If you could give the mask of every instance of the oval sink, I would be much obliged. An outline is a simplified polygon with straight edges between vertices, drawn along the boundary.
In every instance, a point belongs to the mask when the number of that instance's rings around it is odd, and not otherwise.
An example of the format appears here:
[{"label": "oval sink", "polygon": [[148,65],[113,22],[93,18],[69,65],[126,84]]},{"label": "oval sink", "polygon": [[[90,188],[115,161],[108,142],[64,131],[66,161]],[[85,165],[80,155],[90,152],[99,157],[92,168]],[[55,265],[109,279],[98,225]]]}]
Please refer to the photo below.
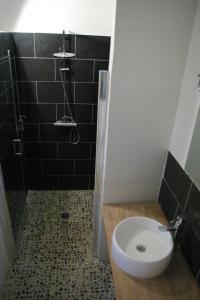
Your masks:
[{"label": "oval sink", "polygon": [[112,238],[112,256],[117,265],[125,272],[132,276],[142,278],[151,278],[159,275],[166,269],[170,261],[172,255],[174,242],[170,232],[161,232],[158,227],[164,225],[152,219],[144,217],[130,217],[120,222],[115,228]]}]

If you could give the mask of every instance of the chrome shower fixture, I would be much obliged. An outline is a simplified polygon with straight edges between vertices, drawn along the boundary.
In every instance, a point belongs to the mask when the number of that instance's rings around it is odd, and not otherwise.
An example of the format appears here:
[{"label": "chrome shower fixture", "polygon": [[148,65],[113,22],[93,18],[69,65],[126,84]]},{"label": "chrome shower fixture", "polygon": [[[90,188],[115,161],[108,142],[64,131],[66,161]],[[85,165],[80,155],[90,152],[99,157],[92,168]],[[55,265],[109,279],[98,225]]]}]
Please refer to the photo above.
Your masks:
[{"label": "chrome shower fixture", "polygon": [[60,49],[61,51],[57,53],[54,53],[53,56],[57,58],[71,58],[75,56],[75,53],[66,52],[65,45],[65,30],[63,30],[62,43],[62,47],[60,47]]},{"label": "chrome shower fixture", "polygon": [[63,30],[62,48],[62,52],[56,53],[53,54],[54,57],[59,58],[57,61],[60,62],[60,66],[59,70],[61,82],[63,88],[64,94],[64,109],[62,118],[53,123],[54,126],[64,127],[68,127],[69,129],[69,142],[74,145],[78,144],[80,140],[80,136],[77,122],[74,120],[73,116],[69,102],[68,95],[66,88],[66,75],[70,70],[70,69],[67,65],[67,59],[75,56],[75,54],[73,53],[66,52],[65,47],[65,31]]}]

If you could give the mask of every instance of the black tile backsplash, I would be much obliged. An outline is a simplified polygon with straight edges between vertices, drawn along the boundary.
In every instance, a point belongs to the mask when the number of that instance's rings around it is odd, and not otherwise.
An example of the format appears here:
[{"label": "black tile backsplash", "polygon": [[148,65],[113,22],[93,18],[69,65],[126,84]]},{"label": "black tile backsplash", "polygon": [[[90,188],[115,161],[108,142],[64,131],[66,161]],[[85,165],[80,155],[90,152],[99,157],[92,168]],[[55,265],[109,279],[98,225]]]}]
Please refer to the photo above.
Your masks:
[{"label": "black tile backsplash", "polygon": [[34,34],[32,33],[13,33],[14,45],[15,56],[18,57],[34,57]]},{"label": "black tile backsplash", "polygon": [[72,145],[69,143],[59,143],[58,146],[58,158],[61,159],[90,159],[91,157],[91,143],[80,143],[77,145]]},{"label": "black tile backsplash", "polygon": [[162,206],[163,211],[164,211],[166,216],[168,220],[173,220],[175,215],[176,210],[178,205],[178,203],[172,192],[166,182],[164,178],[161,185],[159,200]]},{"label": "black tile backsplash", "polygon": [[26,119],[25,119],[27,123],[51,123],[55,122],[56,118],[56,105],[54,104],[21,104],[20,106],[21,114],[26,116]]},{"label": "black tile backsplash", "polygon": [[16,58],[16,63],[18,78],[19,81],[54,81],[55,77],[54,72],[54,59],[49,59],[41,58],[43,59],[35,58]]},{"label": "black tile backsplash", "polygon": [[189,200],[186,207],[186,213],[190,222],[200,238],[200,192],[193,183],[192,186],[190,193]]},{"label": "black tile backsplash", "polygon": [[98,85],[95,83],[75,83],[75,103],[86,103],[97,104],[98,100]]},{"label": "black tile backsplash", "polygon": [[109,59],[110,45],[110,37],[100,36],[76,35],[76,56],[77,58],[100,59],[107,60]]},{"label": "black tile backsplash", "polygon": [[[24,169],[27,188],[32,189],[93,189],[94,184],[97,110],[98,94],[98,74],[99,70],[107,69],[109,61],[110,41],[110,37],[103,36],[75,35],[65,35],[65,47],[67,52],[75,53],[75,57],[65,60],[54,58],[53,54],[59,51],[62,46],[63,40],[62,34],[30,33],[14,33],[13,37],[17,75],[18,92],[20,107],[20,114],[27,116],[24,120],[24,152],[25,162]],[[80,142],[77,146],[69,144],[69,128],[62,128],[53,126],[53,122],[63,117],[64,113],[64,93],[61,80],[60,67],[69,67],[69,71],[62,73],[65,77],[65,84],[67,96],[69,101],[73,116],[77,123],[80,133]],[[0,86],[0,96],[3,89],[3,82]],[[2,65],[2,69],[6,70],[6,66]],[[4,71],[4,80],[7,75]],[[66,113],[68,109],[66,105]]]},{"label": "black tile backsplash", "polygon": [[169,221],[178,215],[184,214],[186,220],[183,225],[181,236],[179,239],[181,246],[182,251],[198,283],[200,283],[199,277],[197,278],[200,273],[200,192],[190,178],[178,163],[169,151],[168,155],[164,174],[161,186],[158,200],[166,216]]},{"label": "black tile backsplash", "polygon": [[188,196],[190,185],[191,185],[191,181],[188,176],[178,163],[177,164],[173,156],[169,152],[166,165],[165,176],[165,178],[175,195],[179,200],[181,205],[183,209],[184,207]]},{"label": "black tile backsplash", "polygon": [[18,82],[18,86],[19,100],[20,102],[31,103],[36,103],[37,101],[37,95],[36,86],[36,82]]},{"label": "black tile backsplash", "polygon": [[74,168],[74,161],[72,160],[42,160],[42,164],[43,174],[46,175],[75,175]]}]

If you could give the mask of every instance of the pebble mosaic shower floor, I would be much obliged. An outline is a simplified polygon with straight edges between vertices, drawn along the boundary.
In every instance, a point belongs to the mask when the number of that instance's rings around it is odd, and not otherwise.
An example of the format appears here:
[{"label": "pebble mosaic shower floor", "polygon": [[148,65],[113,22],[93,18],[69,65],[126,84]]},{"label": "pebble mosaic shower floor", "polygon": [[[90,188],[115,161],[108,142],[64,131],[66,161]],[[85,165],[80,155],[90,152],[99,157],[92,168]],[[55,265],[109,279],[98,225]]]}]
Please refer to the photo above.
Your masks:
[{"label": "pebble mosaic shower floor", "polygon": [[[27,213],[23,227],[19,231],[17,242],[17,255],[9,271],[4,292],[4,300],[11,300],[22,299],[31,300],[41,299],[50,300],[105,300],[114,299],[114,293],[111,274],[110,265],[99,261],[93,258],[92,253],[93,229],[93,210],[94,204],[92,191],[29,191],[27,198]],[[62,213],[69,212],[69,219],[63,218]]]}]

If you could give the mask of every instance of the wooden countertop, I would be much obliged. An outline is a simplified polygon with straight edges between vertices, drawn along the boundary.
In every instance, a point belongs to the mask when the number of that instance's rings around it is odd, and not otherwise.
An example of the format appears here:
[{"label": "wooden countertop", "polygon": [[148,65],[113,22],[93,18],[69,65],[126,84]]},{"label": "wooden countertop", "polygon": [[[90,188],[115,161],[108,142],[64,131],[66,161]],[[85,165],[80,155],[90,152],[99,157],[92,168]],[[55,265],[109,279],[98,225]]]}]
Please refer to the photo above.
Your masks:
[{"label": "wooden countertop", "polygon": [[119,204],[103,205],[103,216],[107,241],[108,245],[114,283],[115,287],[116,297],[117,300],[188,300],[200,300],[200,290],[182,254],[178,248],[174,252],[172,260],[167,270],[163,274],[158,277],[150,279],[139,279],[130,277],[119,268],[112,259],[111,254],[112,233],[116,225],[125,218],[132,216],[144,216],[152,218],[164,224],[168,223],[158,203],[154,202],[139,202],[141,203]]}]

